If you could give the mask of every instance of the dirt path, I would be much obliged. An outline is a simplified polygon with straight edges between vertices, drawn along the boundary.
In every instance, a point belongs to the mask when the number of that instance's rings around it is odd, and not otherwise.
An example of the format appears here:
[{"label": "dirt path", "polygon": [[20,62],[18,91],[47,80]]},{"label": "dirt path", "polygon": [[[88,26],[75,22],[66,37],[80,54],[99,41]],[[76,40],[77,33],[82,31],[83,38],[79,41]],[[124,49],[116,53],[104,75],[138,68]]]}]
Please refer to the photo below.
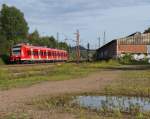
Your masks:
[{"label": "dirt path", "polygon": [[46,82],[39,84],[31,86],[32,87],[22,88],[13,89],[6,91],[0,91],[0,112],[6,112],[12,108],[13,110],[15,107],[15,106],[20,104],[21,102],[34,97],[41,95],[56,95],[68,93],[73,93],[90,92],[100,90],[105,84],[114,79],[115,79],[116,75],[119,71],[102,71],[89,75],[88,77],[75,79],[74,80],[58,81],[54,81]]}]

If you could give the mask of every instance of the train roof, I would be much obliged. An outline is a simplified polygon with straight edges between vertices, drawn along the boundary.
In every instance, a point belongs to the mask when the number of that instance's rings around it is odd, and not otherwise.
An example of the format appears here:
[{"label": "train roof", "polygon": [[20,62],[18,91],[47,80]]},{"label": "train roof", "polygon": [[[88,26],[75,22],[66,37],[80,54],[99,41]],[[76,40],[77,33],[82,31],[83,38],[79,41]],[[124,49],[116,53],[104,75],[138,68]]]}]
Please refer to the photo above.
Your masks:
[{"label": "train roof", "polygon": [[43,49],[47,50],[45,49],[49,50],[47,49],[51,50],[49,49],[53,50],[66,52],[68,51],[60,49],[52,48],[45,47],[43,46],[44,47],[40,46],[35,46],[27,44],[18,44],[14,46],[24,46],[30,48]]}]

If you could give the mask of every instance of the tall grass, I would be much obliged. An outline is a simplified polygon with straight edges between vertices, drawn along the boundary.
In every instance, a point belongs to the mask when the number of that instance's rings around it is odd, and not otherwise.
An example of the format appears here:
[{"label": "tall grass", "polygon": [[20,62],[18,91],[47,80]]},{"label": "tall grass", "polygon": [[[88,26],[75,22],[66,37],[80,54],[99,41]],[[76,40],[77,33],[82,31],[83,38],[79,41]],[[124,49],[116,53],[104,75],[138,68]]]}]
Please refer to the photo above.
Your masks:
[{"label": "tall grass", "polygon": [[3,60],[2,59],[1,57],[0,60],[0,65],[1,65],[5,64]]},{"label": "tall grass", "polygon": [[140,96],[144,96],[149,97],[150,95],[150,70],[147,70],[143,71],[139,70],[134,71],[130,70],[132,71],[124,71],[119,74],[117,80],[113,80],[111,83],[106,86],[104,90],[105,94],[122,95]]},{"label": "tall grass", "polygon": [[57,81],[63,80],[67,80],[76,78],[86,76],[90,73],[94,72],[94,71],[98,70],[97,64],[93,64],[93,65],[88,63],[84,63],[79,65],[75,64],[63,64],[57,65],[59,64],[53,65],[50,64],[44,65],[26,66],[22,67],[17,67],[19,66],[13,67],[1,67],[0,70],[0,89],[8,89],[14,87],[21,87],[28,86],[44,81],[58,80]]},{"label": "tall grass", "polygon": [[87,76],[87,75],[100,69],[105,68],[117,66],[119,66],[119,64],[115,61],[112,60],[108,62],[102,62],[90,63],[72,64],[74,63],[68,64],[46,64],[42,65],[42,64],[30,66],[14,66],[16,67],[10,66],[4,66],[0,68],[0,89],[8,89],[14,87],[21,87],[28,86],[44,81],[58,80],[56,81],[65,80],[73,79],[75,78]]},{"label": "tall grass", "polygon": [[[149,117],[150,113],[146,112],[141,112],[137,111],[138,109],[138,107],[136,106],[132,106],[132,104],[131,103],[131,108],[130,112],[127,113],[120,110],[119,107],[117,110],[114,106],[114,110],[112,107],[110,112],[110,109],[107,108],[107,106],[100,109],[95,109],[91,107],[85,107],[78,104],[75,100],[76,100],[76,96],[74,95],[59,95],[61,96],[54,97],[50,97],[48,96],[35,98],[30,102],[25,103],[33,106],[33,107],[40,111],[45,111],[49,112],[53,110],[56,114],[59,113],[68,113],[76,116],[77,118],[78,119],[135,119],[138,117],[144,117],[140,119],[146,119]],[[110,105],[112,104],[107,104]]]},{"label": "tall grass", "polygon": [[103,61],[95,62],[88,65],[95,68],[109,68],[121,66],[121,64],[116,60],[110,60],[106,61]]}]

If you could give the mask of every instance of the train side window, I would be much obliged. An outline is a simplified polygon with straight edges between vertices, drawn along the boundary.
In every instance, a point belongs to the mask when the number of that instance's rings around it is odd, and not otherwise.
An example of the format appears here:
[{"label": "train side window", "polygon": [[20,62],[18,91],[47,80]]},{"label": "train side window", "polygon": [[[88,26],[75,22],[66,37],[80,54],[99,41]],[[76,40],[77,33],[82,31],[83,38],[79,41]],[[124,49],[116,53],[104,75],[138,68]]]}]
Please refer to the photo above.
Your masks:
[{"label": "train side window", "polygon": [[51,56],[51,52],[48,52],[48,56]]},{"label": "train side window", "polygon": [[42,52],[40,50],[40,54],[42,57]]},{"label": "train side window", "polygon": [[28,57],[29,56],[31,55],[31,51],[29,49],[27,52]]},{"label": "train side window", "polygon": [[40,51],[41,56],[43,56],[43,51]]},{"label": "train side window", "polygon": [[38,56],[38,51],[33,51],[33,55],[36,56]]},{"label": "train side window", "polygon": [[44,56],[46,56],[46,50],[44,53]]}]

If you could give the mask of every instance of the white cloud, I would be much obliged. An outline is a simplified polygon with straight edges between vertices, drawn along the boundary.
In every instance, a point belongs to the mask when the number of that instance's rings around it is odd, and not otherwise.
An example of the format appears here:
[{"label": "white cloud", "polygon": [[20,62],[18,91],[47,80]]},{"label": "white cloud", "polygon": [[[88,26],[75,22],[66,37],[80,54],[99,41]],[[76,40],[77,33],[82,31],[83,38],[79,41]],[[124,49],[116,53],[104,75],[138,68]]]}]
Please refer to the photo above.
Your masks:
[{"label": "white cloud", "polygon": [[58,31],[63,32],[73,38],[73,33],[77,28],[81,30],[82,35],[81,33],[82,38],[88,41],[92,42],[91,39],[96,39],[98,32],[102,32],[104,30],[108,31],[108,36],[106,37],[110,40],[111,40],[115,37],[127,34],[131,32],[133,32],[137,30],[142,30],[150,24],[148,17],[148,12],[146,12],[150,10],[150,1],[148,0],[24,0],[26,1],[20,0],[1,0],[0,3],[1,4],[5,3],[9,5],[13,5],[20,9],[24,12],[26,18],[32,31],[37,28],[42,34],[54,34]]}]

